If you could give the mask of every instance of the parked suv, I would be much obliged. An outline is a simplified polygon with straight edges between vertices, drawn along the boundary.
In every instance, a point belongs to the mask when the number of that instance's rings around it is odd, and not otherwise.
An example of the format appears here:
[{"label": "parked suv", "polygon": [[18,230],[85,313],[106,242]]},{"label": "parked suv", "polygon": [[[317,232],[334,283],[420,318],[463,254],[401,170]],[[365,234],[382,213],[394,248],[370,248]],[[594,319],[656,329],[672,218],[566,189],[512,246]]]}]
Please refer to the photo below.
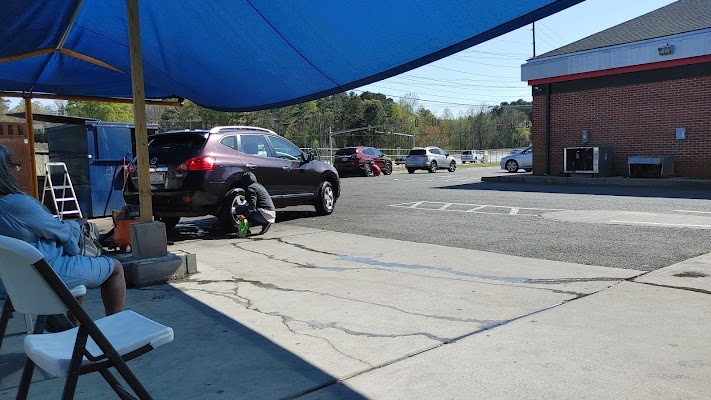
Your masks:
[{"label": "parked suv", "polygon": [[366,176],[372,175],[372,165],[376,163],[384,175],[388,175],[392,173],[392,161],[379,150],[372,147],[358,146],[360,147],[351,147],[339,149],[335,154],[333,164],[341,176],[345,173],[352,172],[360,173]]},{"label": "parked suv", "polygon": [[456,161],[451,155],[438,147],[431,146],[427,147],[416,147],[411,149],[405,161],[405,165],[410,175],[419,169],[427,170],[431,173],[435,173],[437,169],[447,169],[451,172],[456,171]]},{"label": "parked suv", "polygon": [[461,161],[463,165],[467,162],[474,163],[478,162],[483,164],[485,157],[484,151],[478,150],[463,150],[461,157]]},{"label": "parked suv", "polygon": [[[327,215],[332,213],[340,191],[339,173],[329,164],[314,160],[313,153],[306,154],[291,142],[272,131],[263,128],[244,126],[226,126],[203,130],[174,131],[150,135],[149,143],[150,178],[154,216],[165,223],[168,230],[172,229],[182,217],[215,215],[224,228],[232,231],[237,225],[234,216],[235,205],[244,204],[244,190],[241,186],[241,175],[248,170],[255,174],[259,182],[267,188],[277,208],[307,204],[314,205],[319,215]],[[123,194],[127,204],[139,204],[136,169],[129,167],[129,179]]]}]

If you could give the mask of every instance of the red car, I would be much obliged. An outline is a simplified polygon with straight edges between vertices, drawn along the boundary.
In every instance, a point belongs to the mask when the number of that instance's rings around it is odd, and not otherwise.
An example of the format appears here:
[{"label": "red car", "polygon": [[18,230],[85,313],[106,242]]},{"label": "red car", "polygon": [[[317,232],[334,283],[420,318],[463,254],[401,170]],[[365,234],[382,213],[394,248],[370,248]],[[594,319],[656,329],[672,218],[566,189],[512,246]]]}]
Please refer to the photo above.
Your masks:
[{"label": "red car", "polygon": [[392,173],[392,162],[390,158],[386,156],[378,149],[371,147],[360,146],[354,147],[343,148],[337,151],[334,156],[334,166],[340,175],[344,175],[348,173],[359,173],[366,176],[372,176],[372,165],[376,163],[384,175],[388,175]]}]

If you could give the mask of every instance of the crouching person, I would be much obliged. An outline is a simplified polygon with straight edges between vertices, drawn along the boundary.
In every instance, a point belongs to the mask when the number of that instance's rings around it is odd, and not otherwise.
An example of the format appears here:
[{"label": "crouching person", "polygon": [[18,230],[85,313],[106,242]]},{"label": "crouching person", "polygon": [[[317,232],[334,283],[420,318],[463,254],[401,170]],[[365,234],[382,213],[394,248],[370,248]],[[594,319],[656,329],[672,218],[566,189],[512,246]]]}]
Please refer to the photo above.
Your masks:
[{"label": "crouching person", "polygon": [[265,234],[276,219],[276,214],[275,207],[270,195],[264,186],[257,182],[256,176],[251,172],[245,172],[242,176],[242,183],[246,193],[245,194],[247,204],[242,206],[238,206],[235,211],[235,216],[242,215],[249,221],[250,227],[258,225],[262,227],[259,234]]}]

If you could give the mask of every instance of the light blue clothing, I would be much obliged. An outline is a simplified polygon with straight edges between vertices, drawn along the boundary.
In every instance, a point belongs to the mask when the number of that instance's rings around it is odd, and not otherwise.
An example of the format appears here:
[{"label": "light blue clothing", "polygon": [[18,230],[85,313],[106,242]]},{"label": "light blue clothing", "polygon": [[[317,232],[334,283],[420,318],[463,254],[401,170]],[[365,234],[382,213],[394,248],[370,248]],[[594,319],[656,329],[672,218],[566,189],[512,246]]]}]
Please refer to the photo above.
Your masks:
[{"label": "light blue clothing", "polygon": [[[73,221],[60,221],[52,216],[39,202],[29,195],[21,194],[10,194],[0,198],[0,235],[8,236],[25,241],[31,244],[43,254],[46,260],[69,288],[83,285],[89,288],[97,288],[112,274],[114,267],[114,259],[107,257],[88,257],[79,255],[79,238],[81,234],[80,225]],[[4,297],[4,286],[0,291],[0,297]]]}]

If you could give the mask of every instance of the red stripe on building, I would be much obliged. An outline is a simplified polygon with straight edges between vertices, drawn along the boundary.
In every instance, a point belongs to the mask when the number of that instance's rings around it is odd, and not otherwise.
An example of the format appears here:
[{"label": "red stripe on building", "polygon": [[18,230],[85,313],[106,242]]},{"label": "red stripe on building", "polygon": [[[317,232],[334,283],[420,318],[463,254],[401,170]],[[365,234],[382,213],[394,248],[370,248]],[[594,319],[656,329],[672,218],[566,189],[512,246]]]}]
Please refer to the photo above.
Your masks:
[{"label": "red stripe on building", "polygon": [[629,66],[595,71],[545,78],[527,81],[530,86],[551,83],[591,78],[605,76],[636,72],[658,69],[682,66],[708,62],[711,62],[711,55],[705,55],[696,57],[671,60],[667,61]]}]

